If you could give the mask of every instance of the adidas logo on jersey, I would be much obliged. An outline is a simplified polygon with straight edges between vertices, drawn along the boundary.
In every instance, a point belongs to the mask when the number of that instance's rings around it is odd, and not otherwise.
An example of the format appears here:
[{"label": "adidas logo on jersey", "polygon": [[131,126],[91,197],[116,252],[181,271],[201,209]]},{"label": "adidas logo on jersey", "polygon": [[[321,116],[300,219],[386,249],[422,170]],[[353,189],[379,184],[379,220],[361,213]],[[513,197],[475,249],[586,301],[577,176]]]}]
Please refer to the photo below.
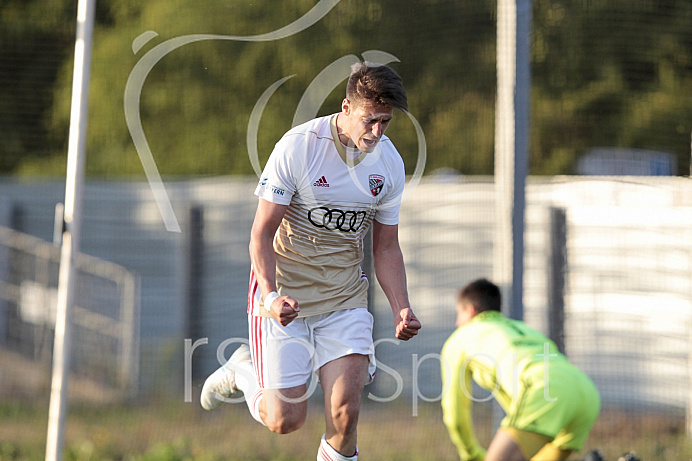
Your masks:
[{"label": "adidas logo on jersey", "polygon": [[325,176],[323,176],[313,183],[313,186],[318,187],[330,187],[329,184],[326,179]]}]

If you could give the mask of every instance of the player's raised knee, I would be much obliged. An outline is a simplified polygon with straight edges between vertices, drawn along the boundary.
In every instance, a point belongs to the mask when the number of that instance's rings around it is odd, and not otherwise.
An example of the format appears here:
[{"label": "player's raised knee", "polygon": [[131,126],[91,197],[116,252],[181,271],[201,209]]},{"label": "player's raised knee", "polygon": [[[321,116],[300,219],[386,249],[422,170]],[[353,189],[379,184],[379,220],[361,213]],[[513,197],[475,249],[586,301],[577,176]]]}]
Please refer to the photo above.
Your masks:
[{"label": "player's raised knee", "polygon": [[268,402],[266,405],[260,408],[261,416],[268,429],[279,434],[287,434],[296,431],[302,427],[307,417],[307,405],[303,403],[302,405],[271,405],[272,402]]},{"label": "player's raised knee", "polygon": [[273,432],[279,434],[287,434],[295,431],[301,428],[306,420],[305,416],[295,415],[291,416],[277,415],[273,415],[264,418],[264,421],[268,429]]}]

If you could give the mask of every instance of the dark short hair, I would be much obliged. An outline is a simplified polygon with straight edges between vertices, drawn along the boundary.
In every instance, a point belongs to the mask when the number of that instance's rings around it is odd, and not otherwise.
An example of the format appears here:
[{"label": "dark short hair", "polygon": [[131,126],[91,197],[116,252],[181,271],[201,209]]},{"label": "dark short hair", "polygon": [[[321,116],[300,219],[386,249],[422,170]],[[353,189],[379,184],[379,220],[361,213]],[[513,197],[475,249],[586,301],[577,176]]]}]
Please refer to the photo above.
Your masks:
[{"label": "dark short hair", "polygon": [[400,76],[392,69],[385,65],[378,65],[367,62],[354,64],[352,67],[352,72],[348,80],[346,91],[346,97],[354,104],[359,105],[365,101],[369,101],[384,106],[397,108],[405,112],[408,111],[408,107],[407,96]]},{"label": "dark short hair", "polygon": [[459,292],[458,297],[458,301],[471,303],[479,313],[486,311],[501,311],[502,299],[501,293],[499,287],[485,278],[481,278],[473,281],[464,286]]}]

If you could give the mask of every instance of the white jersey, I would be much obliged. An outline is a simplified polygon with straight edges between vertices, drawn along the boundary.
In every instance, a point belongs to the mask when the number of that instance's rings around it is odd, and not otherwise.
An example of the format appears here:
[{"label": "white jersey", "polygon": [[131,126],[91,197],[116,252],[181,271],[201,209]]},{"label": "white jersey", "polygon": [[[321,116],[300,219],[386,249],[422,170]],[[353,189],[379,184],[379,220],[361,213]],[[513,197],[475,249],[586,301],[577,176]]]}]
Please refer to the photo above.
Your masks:
[{"label": "white jersey", "polygon": [[[336,114],[312,120],[288,131],[276,145],[267,163],[255,193],[259,198],[289,206],[274,238],[274,248],[277,260],[276,278],[278,293],[296,298],[301,309],[300,316],[313,315],[343,309],[367,307],[368,282],[360,267],[363,257],[363,239],[374,219],[383,224],[392,225],[398,224],[399,209],[405,182],[405,174],[403,160],[389,139],[383,135],[373,153],[362,153],[354,159],[337,138]],[[261,315],[270,315],[262,309]]]}]

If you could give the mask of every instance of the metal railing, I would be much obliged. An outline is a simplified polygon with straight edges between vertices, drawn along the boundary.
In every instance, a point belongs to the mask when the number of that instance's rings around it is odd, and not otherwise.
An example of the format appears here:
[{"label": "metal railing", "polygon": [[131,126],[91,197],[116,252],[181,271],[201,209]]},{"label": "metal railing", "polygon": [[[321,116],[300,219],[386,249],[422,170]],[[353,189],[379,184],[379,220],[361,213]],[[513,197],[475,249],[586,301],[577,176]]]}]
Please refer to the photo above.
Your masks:
[{"label": "metal railing", "polygon": [[[123,267],[108,261],[80,253],[76,259],[77,274],[75,304],[73,315],[73,348],[72,373],[98,387],[103,397],[130,398],[137,392],[139,375],[139,278]],[[30,366],[41,368],[50,366],[53,332],[55,325],[55,315],[60,249],[52,243],[5,227],[0,227],[0,353],[19,355]]]}]

